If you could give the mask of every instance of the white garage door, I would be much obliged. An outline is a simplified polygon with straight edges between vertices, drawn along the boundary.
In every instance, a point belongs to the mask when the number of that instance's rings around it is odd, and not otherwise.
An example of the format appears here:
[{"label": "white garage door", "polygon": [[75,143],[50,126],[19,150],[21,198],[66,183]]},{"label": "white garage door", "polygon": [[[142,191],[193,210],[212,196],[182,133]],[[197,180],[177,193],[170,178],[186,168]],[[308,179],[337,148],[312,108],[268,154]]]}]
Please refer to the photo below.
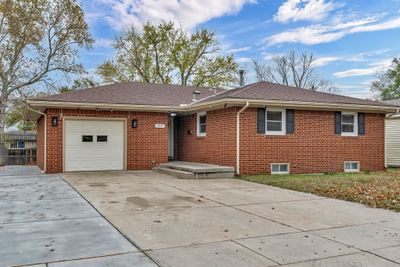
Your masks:
[{"label": "white garage door", "polygon": [[83,171],[106,170],[124,170],[124,121],[100,120],[79,120],[65,119],[64,150],[65,152],[64,171]]}]

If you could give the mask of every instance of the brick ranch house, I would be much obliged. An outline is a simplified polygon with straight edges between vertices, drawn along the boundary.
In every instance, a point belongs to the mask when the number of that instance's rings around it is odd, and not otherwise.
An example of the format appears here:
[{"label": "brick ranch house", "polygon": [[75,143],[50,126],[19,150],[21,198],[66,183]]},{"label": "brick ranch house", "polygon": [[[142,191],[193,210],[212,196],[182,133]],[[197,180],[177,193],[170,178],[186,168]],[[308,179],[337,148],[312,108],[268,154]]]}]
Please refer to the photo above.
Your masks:
[{"label": "brick ranch house", "polygon": [[172,160],[216,164],[234,167],[237,174],[278,173],[311,173],[378,170],[385,170],[385,114],[396,111],[396,107],[376,101],[360,99],[263,82],[259,82],[240,88],[229,90],[170,85],[129,82],[74,91],[28,101],[31,120],[37,120],[38,130],[37,153],[37,164],[46,173],[56,173],[70,171],[114,170],[136,170],[149,169]]}]

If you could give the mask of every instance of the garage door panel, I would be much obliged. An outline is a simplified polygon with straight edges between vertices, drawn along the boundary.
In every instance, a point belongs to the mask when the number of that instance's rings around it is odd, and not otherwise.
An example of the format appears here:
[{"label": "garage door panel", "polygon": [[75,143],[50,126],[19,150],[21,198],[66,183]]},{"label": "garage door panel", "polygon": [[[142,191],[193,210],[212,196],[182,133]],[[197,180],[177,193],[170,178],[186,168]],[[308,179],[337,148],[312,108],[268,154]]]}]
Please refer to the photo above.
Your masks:
[{"label": "garage door panel", "polygon": [[[124,169],[124,139],[125,141],[124,125],[124,121],[90,120],[79,120],[67,119],[65,122],[64,146],[65,152],[65,171],[81,171],[104,170],[120,170]],[[84,135],[93,136],[93,142],[82,142],[82,136]],[[97,136],[107,136],[107,142],[97,142]]]}]

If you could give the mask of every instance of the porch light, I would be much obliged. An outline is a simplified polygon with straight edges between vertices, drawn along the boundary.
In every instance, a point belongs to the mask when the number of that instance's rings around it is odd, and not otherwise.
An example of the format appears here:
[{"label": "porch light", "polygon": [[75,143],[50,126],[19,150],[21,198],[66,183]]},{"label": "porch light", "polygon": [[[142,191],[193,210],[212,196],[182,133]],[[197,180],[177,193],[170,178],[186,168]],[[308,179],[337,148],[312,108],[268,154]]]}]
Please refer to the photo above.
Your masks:
[{"label": "porch light", "polygon": [[58,117],[57,116],[53,116],[52,119],[52,127],[57,127],[58,125]]},{"label": "porch light", "polygon": [[177,115],[177,113],[173,112],[171,113],[170,114],[171,117],[176,117]]},{"label": "porch light", "polygon": [[137,128],[138,126],[138,120],[137,119],[133,119],[131,125],[132,128]]}]

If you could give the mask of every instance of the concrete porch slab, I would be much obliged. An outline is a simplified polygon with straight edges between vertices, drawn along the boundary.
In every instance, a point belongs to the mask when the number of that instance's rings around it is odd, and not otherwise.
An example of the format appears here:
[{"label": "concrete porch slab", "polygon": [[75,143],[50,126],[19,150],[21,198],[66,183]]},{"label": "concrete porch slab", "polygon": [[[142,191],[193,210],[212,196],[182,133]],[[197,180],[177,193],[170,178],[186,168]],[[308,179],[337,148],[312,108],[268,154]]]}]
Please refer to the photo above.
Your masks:
[{"label": "concrete porch slab", "polygon": [[160,167],[165,167],[174,169],[196,173],[209,173],[228,172],[233,172],[235,168],[228,166],[224,166],[212,164],[199,163],[182,161],[172,161],[170,162],[161,164]]},{"label": "concrete porch slab", "polygon": [[354,226],[345,227],[316,231],[312,232],[318,235],[339,242],[367,251],[382,248],[400,245],[400,230],[396,230],[392,228],[389,228],[378,225],[370,224]]},{"label": "concrete porch slab", "polygon": [[316,259],[324,258],[359,252],[360,251],[350,247],[307,233],[293,233],[289,234],[286,234],[264,237],[242,239],[235,241],[246,247],[263,255],[272,260],[281,264],[285,264]]},{"label": "concrete porch slab", "polygon": [[246,248],[231,241],[220,242],[203,244],[157,250],[150,251],[149,255],[162,266],[185,267],[194,267],[215,266],[234,267],[238,266],[255,267],[259,267],[276,266],[276,263]]}]

